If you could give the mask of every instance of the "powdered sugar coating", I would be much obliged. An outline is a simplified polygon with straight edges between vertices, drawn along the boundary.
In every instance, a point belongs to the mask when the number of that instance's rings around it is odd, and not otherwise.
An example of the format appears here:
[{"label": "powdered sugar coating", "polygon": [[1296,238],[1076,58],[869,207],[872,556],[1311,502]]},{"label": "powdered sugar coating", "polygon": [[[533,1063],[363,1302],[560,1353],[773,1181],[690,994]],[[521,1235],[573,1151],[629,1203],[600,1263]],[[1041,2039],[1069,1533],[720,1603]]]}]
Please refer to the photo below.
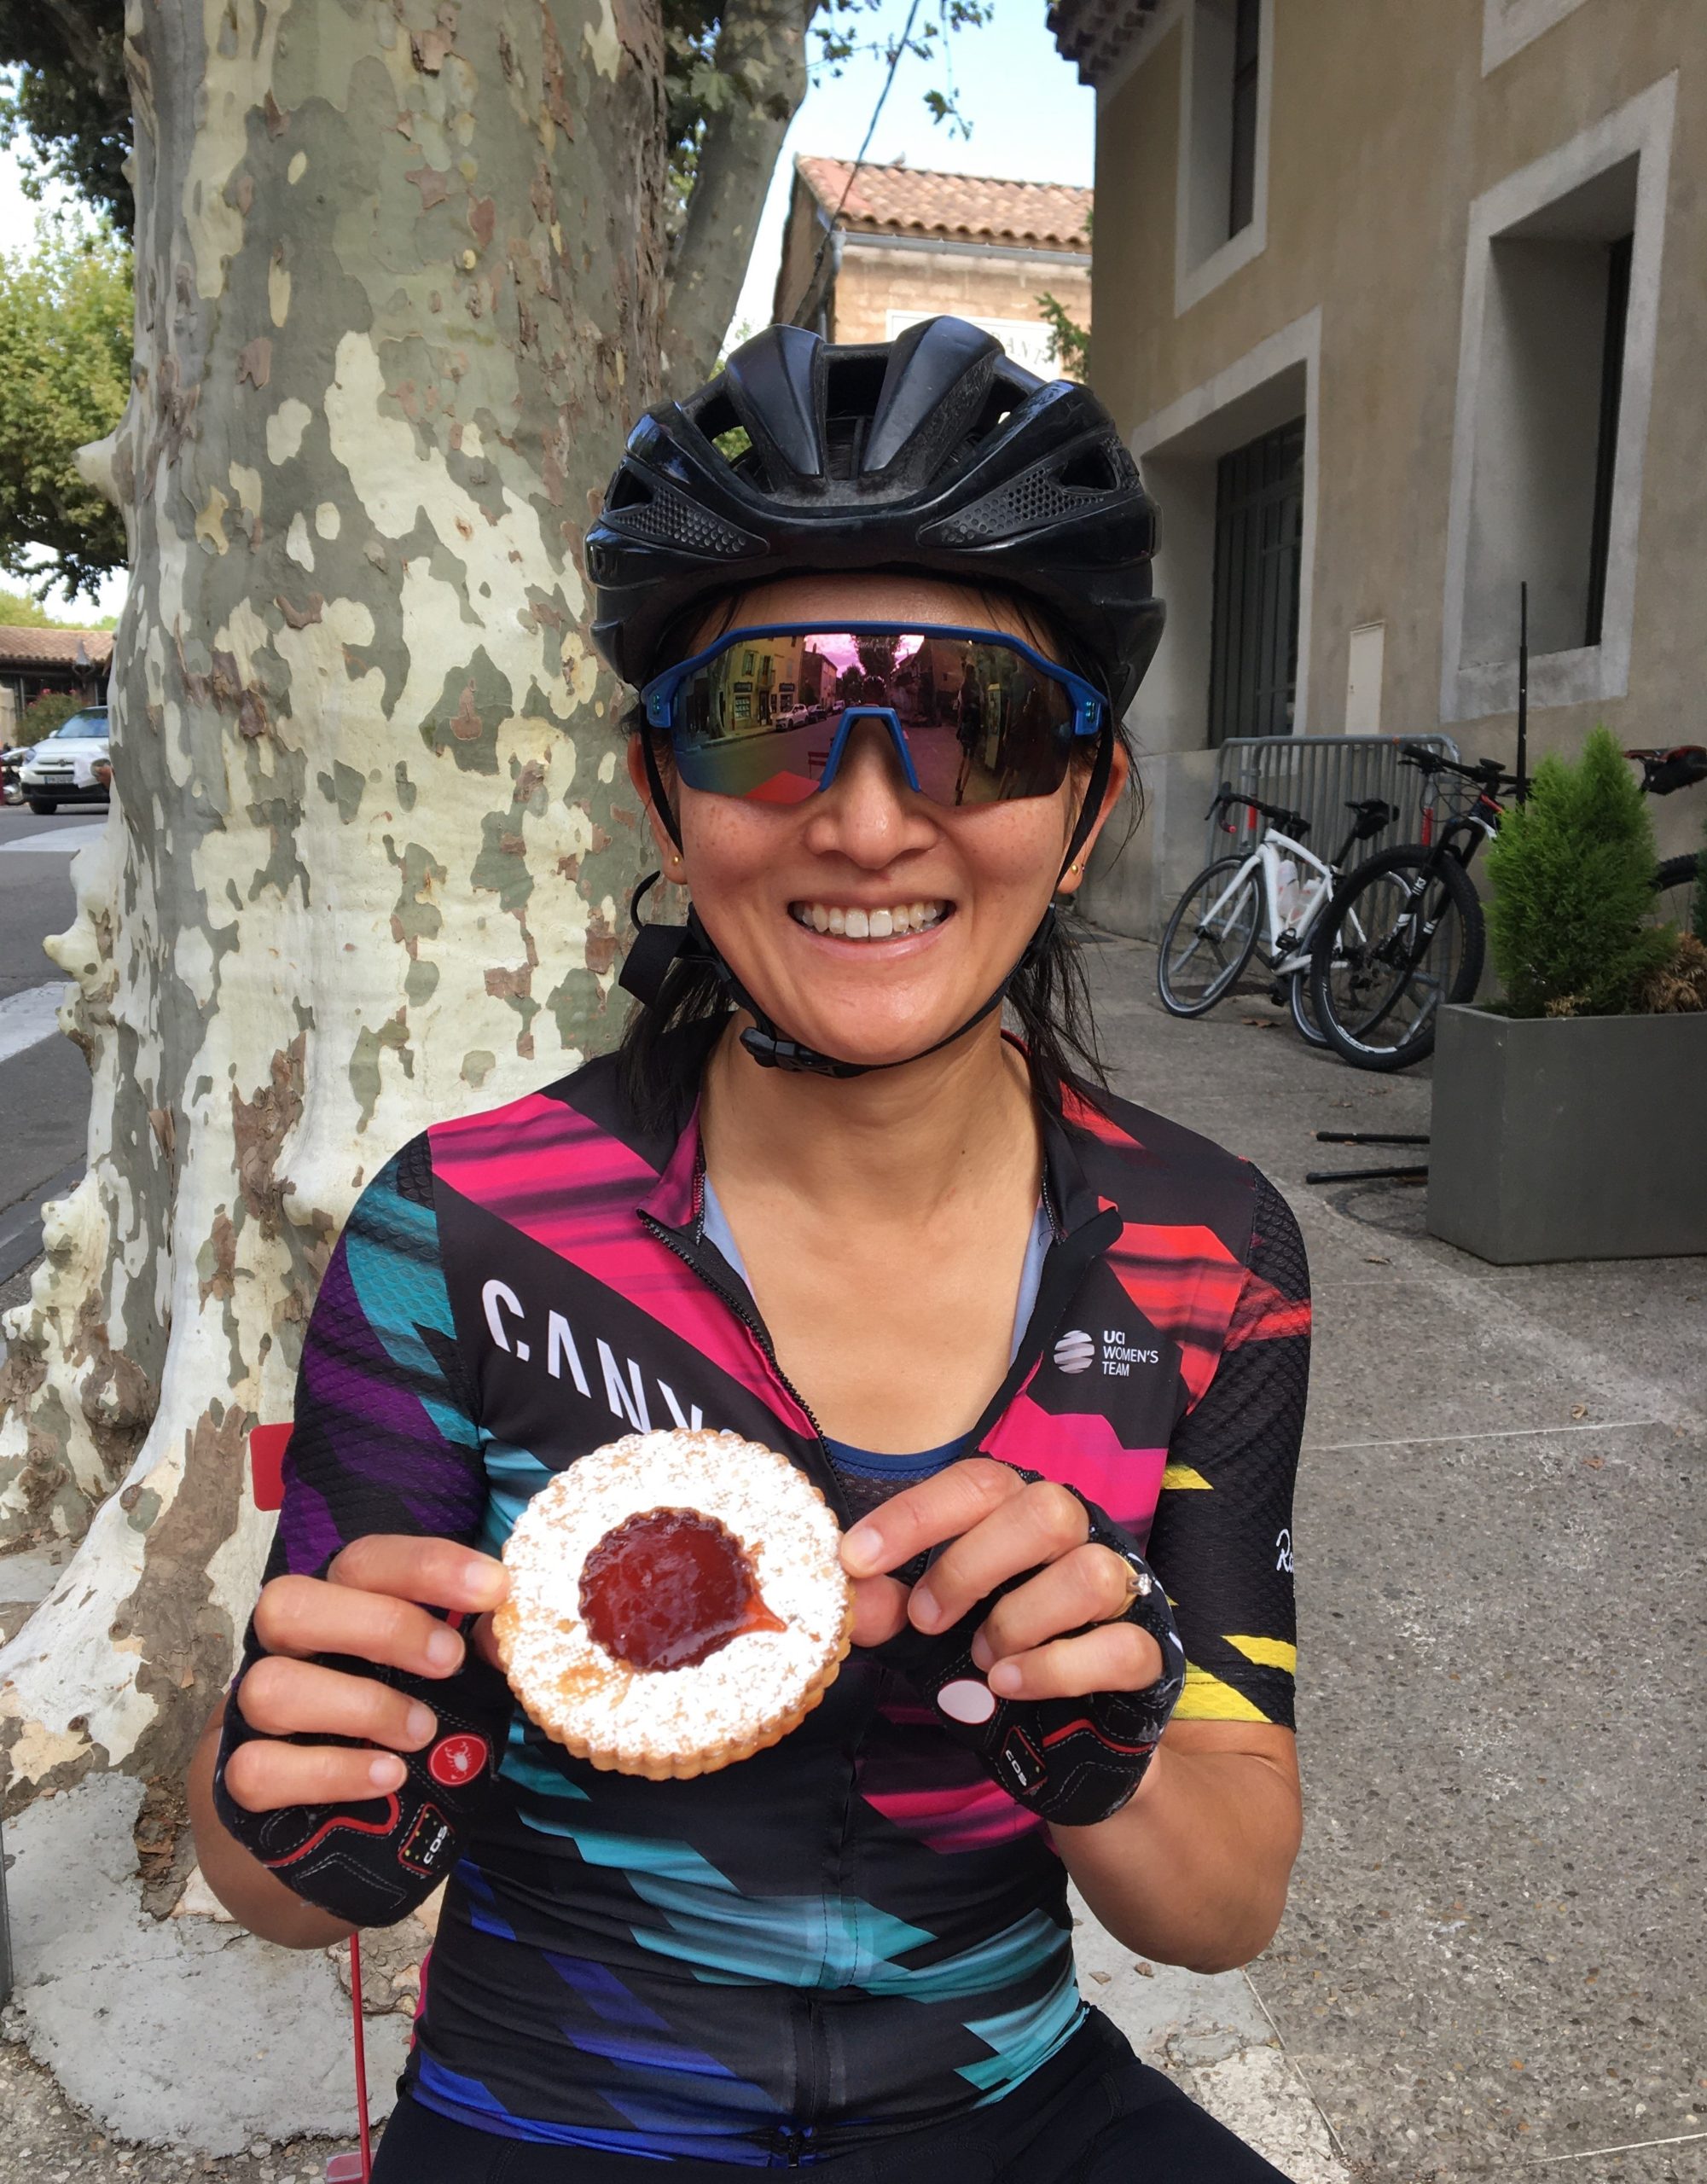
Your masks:
[{"label": "powdered sugar coating", "polygon": [[[839,1564],[839,1527],[817,1490],[787,1457],[733,1433],[676,1429],[630,1436],[579,1458],[535,1496],[520,1516],[503,1551],[511,1594],[495,1619],[495,1633],[513,1690],[535,1721],[552,1737],[598,1765],[660,1778],[708,1772],[775,1742],[817,1704],[849,1648],[852,1589]],[[748,1552],[758,1594],[786,1629],[742,1632],[698,1664],[636,1672],[610,1655],[589,1632],[579,1606],[582,1566],[599,1540],[630,1517],[657,1507],[691,1507],[718,1519]]]}]

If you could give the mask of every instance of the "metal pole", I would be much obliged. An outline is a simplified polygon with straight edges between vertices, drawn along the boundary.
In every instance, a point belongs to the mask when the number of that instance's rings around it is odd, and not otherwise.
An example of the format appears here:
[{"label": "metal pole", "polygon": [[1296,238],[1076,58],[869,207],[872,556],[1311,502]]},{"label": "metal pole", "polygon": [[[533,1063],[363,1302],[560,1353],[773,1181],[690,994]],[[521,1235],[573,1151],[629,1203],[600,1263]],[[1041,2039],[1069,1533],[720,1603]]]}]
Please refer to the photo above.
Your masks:
[{"label": "metal pole", "polygon": [[14,1973],[6,1892],[6,1865],[3,1841],[3,1832],[0,1830],[0,2006],[3,2006],[10,1998],[14,1983]]},{"label": "metal pole", "polygon": [[1530,791],[1530,590],[1526,584],[1517,584],[1517,802],[1522,803]]}]

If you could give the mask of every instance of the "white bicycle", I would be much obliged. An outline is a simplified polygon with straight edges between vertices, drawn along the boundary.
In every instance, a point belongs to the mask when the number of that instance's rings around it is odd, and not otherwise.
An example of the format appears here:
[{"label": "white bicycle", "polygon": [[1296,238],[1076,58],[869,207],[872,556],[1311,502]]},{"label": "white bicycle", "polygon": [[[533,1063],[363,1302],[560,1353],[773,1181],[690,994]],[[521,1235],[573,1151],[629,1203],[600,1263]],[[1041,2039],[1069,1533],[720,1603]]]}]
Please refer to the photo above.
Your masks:
[{"label": "white bicycle", "polygon": [[1187,887],[1169,919],[1158,954],[1158,986],[1163,1006],[1176,1017],[1193,1018],[1206,1014],[1234,987],[1256,952],[1274,978],[1274,999],[1284,986],[1292,1020],[1302,1037],[1315,1046],[1327,1044],[1310,1008],[1309,973],[1315,928],[1333,897],[1340,869],[1354,846],[1377,835],[1398,816],[1396,808],[1381,799],[1367,799],[1348,805],[1355,822],[1335,859],[1327,862],[1303,844],[1310,822],[1301,815],[1222,785],[1209,810],[1229,833],[1231,808],[1242,805],[1270,823],[1248,855],[1225,857],[1211,863]]}]

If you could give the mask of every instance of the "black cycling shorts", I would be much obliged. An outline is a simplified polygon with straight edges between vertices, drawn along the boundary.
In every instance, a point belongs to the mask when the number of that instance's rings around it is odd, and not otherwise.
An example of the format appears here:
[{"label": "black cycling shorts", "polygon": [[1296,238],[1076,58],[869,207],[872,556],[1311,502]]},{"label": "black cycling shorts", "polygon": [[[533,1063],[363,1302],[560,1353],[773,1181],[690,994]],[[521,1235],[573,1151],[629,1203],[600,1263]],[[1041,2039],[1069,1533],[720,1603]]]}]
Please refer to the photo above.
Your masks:
[{"label": "black cycling shorts", "polygon": [[[874,2140],[804,2165],[838,2184],[1289,2184],[1286,2177],[1187,2096],[1164,2075],[1138,2060],[1115,2027],[1094,2013],[1060,2056],[999,2102],[935,2128]],[[659,2164],[630,2154],[525,2143],[467,2128],[426,2108],[404,2094],[385,2129],[374,2167],[374,2184],[639,2184],[643,2175],[666,2171],[686,2184],[727,2184],[755,2173],[749,2165],[682,2159]]]}]

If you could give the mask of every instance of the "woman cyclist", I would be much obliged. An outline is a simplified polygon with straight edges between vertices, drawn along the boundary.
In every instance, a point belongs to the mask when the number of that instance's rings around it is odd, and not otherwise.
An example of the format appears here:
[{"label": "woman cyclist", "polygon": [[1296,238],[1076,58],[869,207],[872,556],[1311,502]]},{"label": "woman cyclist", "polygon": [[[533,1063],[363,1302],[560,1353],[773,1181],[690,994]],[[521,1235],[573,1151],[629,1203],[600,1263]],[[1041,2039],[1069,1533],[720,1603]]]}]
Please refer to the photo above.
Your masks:
[{"label": "woman cyclist", "polygon": [[[1067,1885],[1134,1952],[1206,1972],[1245,1963],[1276,1929],[1301,1826],[1292,1718],[1291,1499],[1307,1371],[1309,1304],[1296,1225],[1250,1166],[1104,1089],[1056,900],[1071,897],[1129,772],[1120,720],[1154,648],[1153,512],[1106,412],[1085,389],[1037,380],[970,325],[939,318],[882,347],[839,348],[787,327],[750,341],[698,395],[642,420],[586,543],[604,657],[640,691],[629,764],[688,923],[644,926],[624,974],[642,1001],[618,1053],[496,1113],[442,1123],[404,1148],[360,1197],[325,1279],[306,1339],[281,1528],[238,1678],[194,1775],[197,1845],[211,1885],[256,1932],[305,1947],[403,1915],[449,1875],[416,2038],[375,2174],[395,2180],[625,2181],[654,2160],[707,2179],[757,2167],[821,2167],[843,2181],[1251,2179],[1278,2174],[1146,2065],[1076,1989]],[[508,1699],[488,1635],[509,1525],[553,1472],[630,1429],[705,1422],[783,1450],[816,1481],[840,1516],[856,1606],[854,1651],[820,1708],[771,1751],[698,1780],[656,1783],[594,1770],[548,1740]],[[938,722],[919,691],[987,692],[971,750],[961,703]]]}]

